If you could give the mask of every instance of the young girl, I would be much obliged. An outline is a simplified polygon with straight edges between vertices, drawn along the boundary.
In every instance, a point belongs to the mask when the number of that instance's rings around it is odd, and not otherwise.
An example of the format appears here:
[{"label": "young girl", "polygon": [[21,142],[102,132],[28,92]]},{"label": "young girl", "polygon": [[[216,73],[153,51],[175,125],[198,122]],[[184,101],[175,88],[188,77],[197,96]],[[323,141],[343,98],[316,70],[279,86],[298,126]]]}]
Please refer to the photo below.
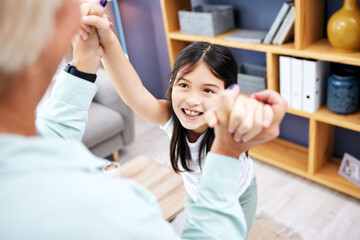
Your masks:
[{"label": "young girl", "polygon": [[[167,94],[168,100],[158,100],[143,86],[139,77],[122,50],[119,42],[115,35],[110,29],[106,19],[94,16],[85,16],[82,20],[86,27],[92,26],[96,27],[104,53],[102,62],[117,91],[125,102],[130,107],[140,116],[146,120],[160,125],[170,138],[170,160],[174,171],[182,175],[186,191],[186,207],[195,202],[197,198],[197,186],[200,182],[201,170],[205,156],[209,150],[214,138],[214,129],[209,128],[204,118],[204,113],[214,107],[219,93],[233,84],[237,83],[237,64],[231,52],[225,47],[205,42],[195,42],[181,51],[177,58],[170,76],[169,88]],[[241,102],[236,102],[246,115],[229,116],[229,131],[233,133],[235,141],[248,141],[260,132],[262,127],[270,125],[269,110],[268,106],[249,98],[244,97]],[[238,190],[239,202],[243,209],[247,224],[248,231],[253,224],[257,202],[257,189],[252,160],[243,153],[239,157],[242,163],[242,177],[238,181]],[[82,30],[83,39],[87,39],[88,35],[86,31]]]}]

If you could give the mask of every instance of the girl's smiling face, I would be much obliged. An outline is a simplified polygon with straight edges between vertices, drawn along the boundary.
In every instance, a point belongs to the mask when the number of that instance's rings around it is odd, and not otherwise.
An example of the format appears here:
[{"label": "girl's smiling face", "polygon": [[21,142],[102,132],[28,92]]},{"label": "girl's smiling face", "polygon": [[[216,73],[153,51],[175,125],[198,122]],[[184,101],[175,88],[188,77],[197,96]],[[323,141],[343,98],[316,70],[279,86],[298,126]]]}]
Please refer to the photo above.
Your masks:
[{"label": "girl's smiling face", "polygon": [[[207,123],[204,118],[204,113],[208,110],[215,106],[218,95],[219,92],[224,90],[224,81],[216,78],[204,63],[200,63],[193,71],[176,80],[173,85],[172,94],[172,105],[174,112],[185,129],[190,130],[187,134],[195,133],[198,137],[208,129]],[[182,75],[180,70],[178,75]]]}]

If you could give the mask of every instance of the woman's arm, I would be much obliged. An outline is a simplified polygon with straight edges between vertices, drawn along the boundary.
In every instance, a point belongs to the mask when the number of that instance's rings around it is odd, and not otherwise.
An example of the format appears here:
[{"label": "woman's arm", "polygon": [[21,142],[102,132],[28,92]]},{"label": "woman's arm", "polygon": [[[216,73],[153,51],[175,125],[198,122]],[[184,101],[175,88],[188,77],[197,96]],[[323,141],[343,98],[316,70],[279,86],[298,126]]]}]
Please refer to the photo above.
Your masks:
[{"label": "woman's arm", "polygon": [[37,110],[36,126],[38,134],[39,135],[45,138],[60,138],[70,140],[76,140],[80,142],[83,136],[88,118],[88,112],[91,102],[97,91],[97,86],[92,83],[74,76],[64,71],[61,71],[58,76],[50,96],[41,107]]}]

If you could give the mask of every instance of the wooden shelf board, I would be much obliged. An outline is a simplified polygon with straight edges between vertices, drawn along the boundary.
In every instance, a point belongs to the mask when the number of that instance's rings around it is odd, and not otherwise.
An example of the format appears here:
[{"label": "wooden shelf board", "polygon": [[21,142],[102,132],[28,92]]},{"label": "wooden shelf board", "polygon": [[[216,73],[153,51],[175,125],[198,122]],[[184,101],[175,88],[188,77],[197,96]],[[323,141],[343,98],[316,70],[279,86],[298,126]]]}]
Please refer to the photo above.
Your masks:
[{"label": "wooden shelf board", "polygon": [[326,106],[322,106],[314,113],[309,113],[291,108],[287,108],[287,113],[311,119],[314,119],[318,121],[330,124],[336,126],[348,129],[355,131],[360,132],[360,111],[359,109],[356,113],[345,115],[337,114],[330,111]]},{"label": "wooden shelf board", "polygon": [[229,41],[225,40],[225,37],[233,33],[239,29],[235,29],[228,32],[219,35],[214,37],[210,37],[190,34],[185,34],[180,31],[181,30],[174,31],[169,33],[168,36],[170,39],[191,42],[200,41],[204,41],[216,44],[222,45],[227,47],[236,48],[255,51],[264,52],[269,51],[271,45],[252,43],[243,42]]},{"label": "wooden shelf board", "polygon": [[344,53],[335,51],[333,47],[332,47],[327,39],[321,39],[303,49],[299,50],[295,48],[293,43],[287,43],[276,47],[273,44],[268,46],[274,46],[270,51],[274,53],[293,56],[298,57],[315,59],[332,62],[336,62],[345,64],[349,64],[353,65],[360,66],[360,52],[350,53]]},{"label": "wooden shelf board", "polygon": [[313,115],[314,114],[306,112],[299,110],[298,110],[291,108],[287,108],[287,113],[288,113],[299,116],[307,118],[311,118]]},{"label": "wooden shelf board", "polygon": [[321,106],[313,115],[314,119],[315,119],[322,122],[329,123],[329,124],[341,127],[355,131],[360,132],[360,110],[353,114],[346,115],[342,115],[331,112],[326,106]]},{"label": "wooden shelf board", "polygon": [[315,55],[317,59],[325,61],[336,62],[345,64],[349,64],[353,65],[360,66],[360,52],[348,53],[344,53],[336,51],[334,49],[330,44],[328,40],[326,39],[322,39],[312,44],[308,47],[300,51],[307,55],[308,55],[309,58],[314,58]]},{"label": "wooden shelf board", "polygon": [[254,148],[249,151],[249,155],[254,158],[291,172],[304,177],[307,177],[308,150],[307,148],[279,138],[272,141],[265,143]]},{"label": "wooden shelf board", "polygon": [[301,50],[296,49],[293,42],[282,44],[284,45],[263,44],[240,42],[228,41],[224,38],[239,29],[235,29],[228,32],[219,35],[215,37],[211,37],[180,33],[182,32],[178,30],[169,33],[168,36],[171,39],[190,42],[201,41],[205,41],[229,47],[242,49],[263,52],[268,52],[281,55],[289,55],[297,57],[309,58],[321,60],[326,61],[335,62],[360,66],[360,52],[350,53],[344,53],[335,51],[327,39],[322,39]]},{"label": "wooden shelf board", "polygon": [[360,199],[360,188],[350,182],[339,174],[338,175],[338,170],[340,166],[341,165],[331,162],[326,162],[319,170],[311,179],[312,179],[317,182],[334,189]]}]

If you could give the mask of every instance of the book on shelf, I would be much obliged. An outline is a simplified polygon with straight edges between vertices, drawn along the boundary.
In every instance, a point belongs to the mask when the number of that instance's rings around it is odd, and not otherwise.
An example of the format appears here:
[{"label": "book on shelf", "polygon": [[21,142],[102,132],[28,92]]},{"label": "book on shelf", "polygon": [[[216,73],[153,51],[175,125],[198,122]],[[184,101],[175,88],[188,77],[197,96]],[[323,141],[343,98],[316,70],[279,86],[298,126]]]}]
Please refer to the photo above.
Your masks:
[{"label": "book on shelf", "polygon": [[294,32],[295,14],[295,6],[293,5],[291,5],[289,10],[285,18],[280,27],[273,40],[273,44],[277,44],[280,45],[287,41],[292,37],[293,37]]},{"label": "book on shelf", "polygon": [[225,37],[225,40],[232,41],[246,42],[257,43],[261,43],[263,40],[266,34],[266,31],[252,30],[244,29],[240,29],[235,32]]},{"label": "book on shelf", "polygon": [[264,44],[271,44],[273,40],[283,21],[290,8],[290,6],[292,2],[284,2],[277,15],[276,15],[275,19],[272,24],[263,41]]},{"label": "book on shelf", "polygon": [[329,75],[330,68],[330,64],[331,63],[317,60],[305,59],[303,61],[303,98],[302,96],[303,101],[302,110],[306,112],[314,113],[325,101],[326,83],[327,79]]}]

